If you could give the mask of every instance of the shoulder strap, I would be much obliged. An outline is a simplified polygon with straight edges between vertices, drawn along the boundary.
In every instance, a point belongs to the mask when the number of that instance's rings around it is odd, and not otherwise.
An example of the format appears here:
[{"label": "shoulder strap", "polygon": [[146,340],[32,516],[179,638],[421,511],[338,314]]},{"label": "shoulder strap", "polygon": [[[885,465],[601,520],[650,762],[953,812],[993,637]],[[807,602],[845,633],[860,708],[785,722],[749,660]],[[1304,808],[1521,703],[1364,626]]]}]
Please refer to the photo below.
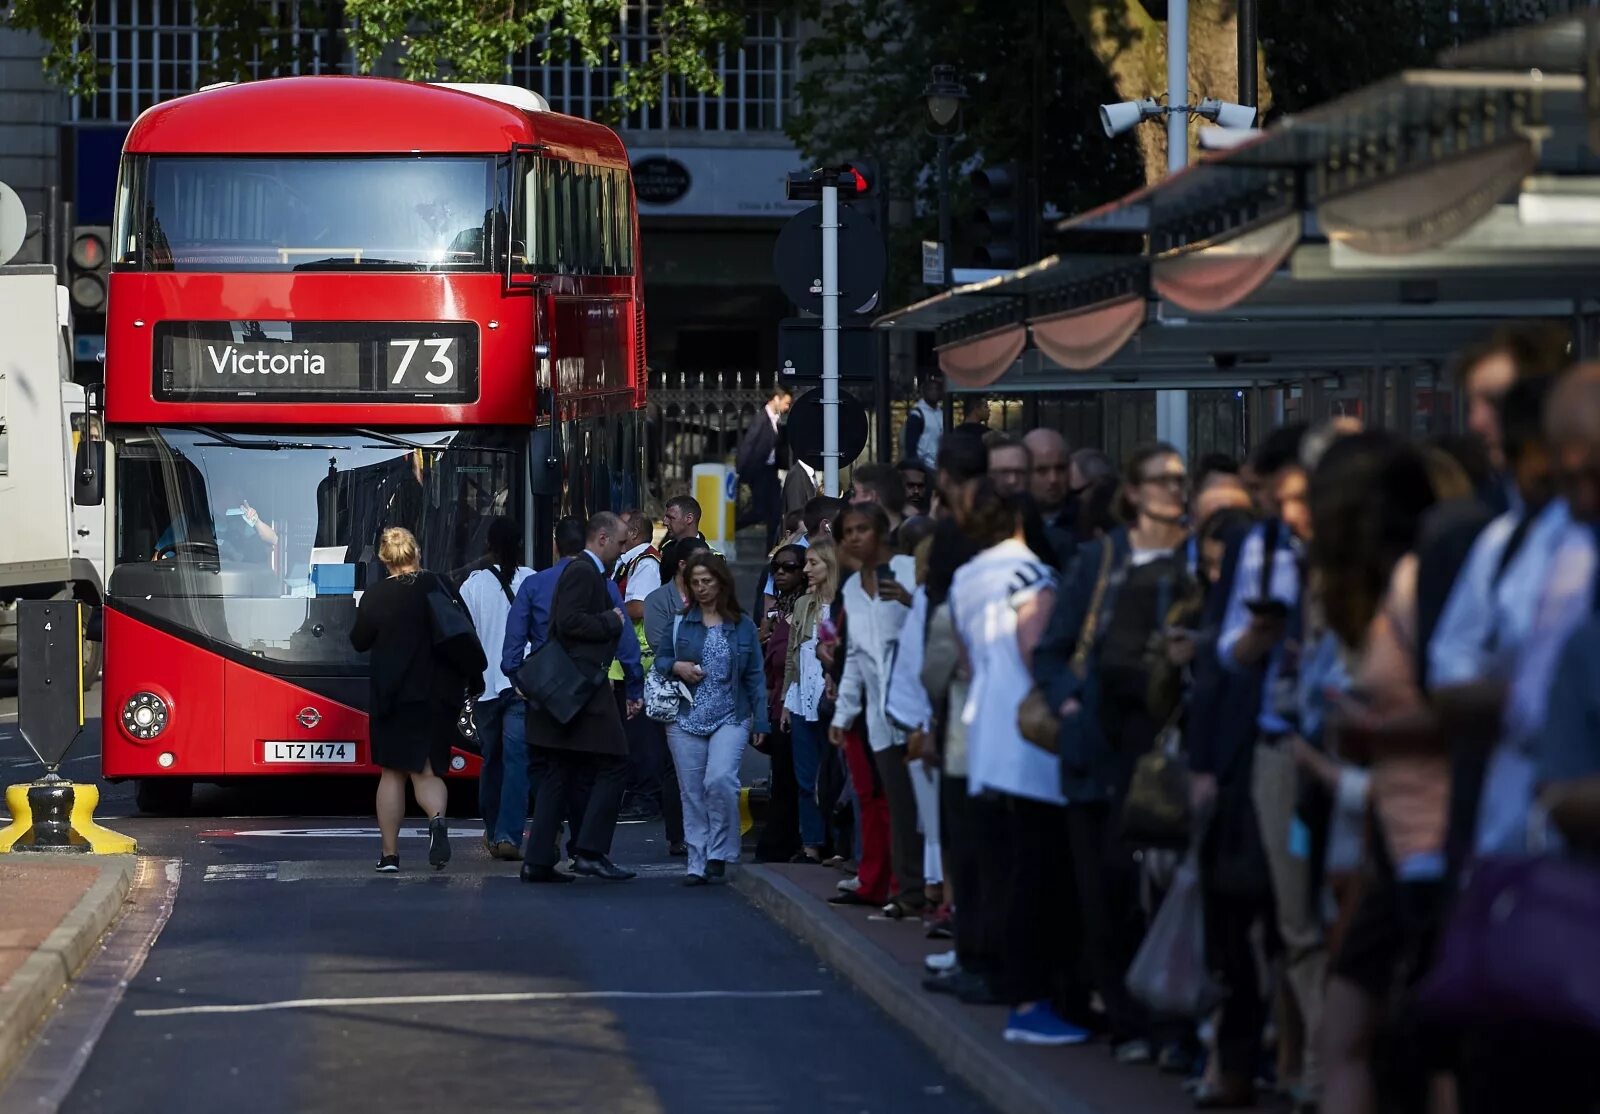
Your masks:
[{"label": "shoulder strap", "polygon": [[1537,514],[1530,510],[1522,515],[1508,539],[1496,566],[1491,583],[1492,587],[1497,588],[1504,575],[1525,541]]},{"label": "shoulder strap", "polygon": [[1085,676],[1087,659],[1095,640],[1100,620],[1100,612],[1110,579],[1113,563],[1114,540],[1108,535],[1103,541],[1102,557],[1095,585],[1079,636],[1078,643],[1069,666],[1081,679]]},{"label": "shoulder strap", "polygon": [[1278,547],[1282,521],[1277,518],[1271,518],[1264,522],[1262,531],[1263,547],[1262,563],[1258,599],[1270,599],[1276,551]]}]

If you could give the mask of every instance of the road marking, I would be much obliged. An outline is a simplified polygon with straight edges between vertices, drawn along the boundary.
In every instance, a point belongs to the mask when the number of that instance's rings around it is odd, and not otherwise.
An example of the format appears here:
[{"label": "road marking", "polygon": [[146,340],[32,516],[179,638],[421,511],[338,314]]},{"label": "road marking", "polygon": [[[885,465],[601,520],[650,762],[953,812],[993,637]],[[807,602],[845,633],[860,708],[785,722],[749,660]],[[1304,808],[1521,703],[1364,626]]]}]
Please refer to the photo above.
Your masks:
[{"label": "road marking", "polygon": [[278,875],[278,865],[274,863],[247,863],[243,864],[224,864],[207,866],[203,878],[204,882],[238,880],[275,880]]},{"label": "road marking", "polygon": [[57,1111],[73,1088],[132,979],[138,974],[170,915],[181,881],[181,861],[140,859],[123,918],[110,928],[100,947],[68,987],[7,1084],[0,1084],[0,1110]]},{"label": "road marking", "polygon": [[[321,828],[248,829],[234,830],[209,830],[198,833],[200,838],[311,838],[334,839],[376,839],[381,836],[377,827],[328,827]],[[473,839],[482,840],[484,830],[480,827],[447,829],[450,838]],[[399,833],[400,838],[427,839],[429,830],[425,827],[402,828]]]},{"label": "road marking", "polygon": [[822,997],[822,990],[735,991],[705,990],[669,992],[623,991],[524,992],[500,993],[304,999],[242,1004],[225,1004],[134,1010],[136,1017],[159,1017],[206,1014],[237,1014],[294,1010],[388,1006],[612,1000],[694,1001],[707,1000],[778,1000]]}]

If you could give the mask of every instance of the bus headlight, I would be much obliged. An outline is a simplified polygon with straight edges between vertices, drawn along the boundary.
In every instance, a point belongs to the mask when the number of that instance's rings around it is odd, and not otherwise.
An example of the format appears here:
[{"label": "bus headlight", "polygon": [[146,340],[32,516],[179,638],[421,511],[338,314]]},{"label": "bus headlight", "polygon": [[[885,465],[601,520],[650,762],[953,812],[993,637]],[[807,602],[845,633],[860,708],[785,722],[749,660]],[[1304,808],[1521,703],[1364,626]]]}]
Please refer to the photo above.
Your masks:
[{"label": "bus headlight", "polygon": [[138,692],[127,699],[122,710],[122,721],[124,729],[134,738],[140,740],[150,740],[161,734],[168,725],[170,714],[168,706],[162,698],[150,692]]}]

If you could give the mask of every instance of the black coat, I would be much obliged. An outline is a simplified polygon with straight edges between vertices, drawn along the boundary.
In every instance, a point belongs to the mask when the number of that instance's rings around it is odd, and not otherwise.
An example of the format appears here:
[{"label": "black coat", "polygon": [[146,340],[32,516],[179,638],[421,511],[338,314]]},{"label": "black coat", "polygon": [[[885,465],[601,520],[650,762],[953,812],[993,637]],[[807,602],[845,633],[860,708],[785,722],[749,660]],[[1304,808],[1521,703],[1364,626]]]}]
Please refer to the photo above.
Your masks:
[{"label": "black coat", "polygon": [[602,680],[582,712],[568,724],[561,725],[538,708],[530,706],[528,716],[528,741],[530,745],[592,753],[625,756],[630,753],[611,687],[603,678],[615,654],[623,623],[613,609],[605,578],[586,552],[569,562],[557,585],[551,607],[549,637],[556,640],[583,672],[601,674]]},{"label": "black coat", "polygon": [[[783,461],[784,444],[781,429],[775,429],[765,407],[761,407],[754,415],[741,438],[736,459],[736,473],[747,483],[768,473],[775,475],[778,467]],[[768,464],[769,455],[775,463]]]},{"label": "black coat", "polygon": [[386,577],[364,593],[349,638],[356,651],[369,652],[370,715],[369,734],[372,761],[383,767],[420,772],[430,760],[435,774],[447,772],[451,745],[459,741],[453,724],[469,689],[482,687],[483,657],[475,641],[470,647],[451,643],[435,646],[428,596],[436,590],[459,602],[459,596],[446,580],[424,570],[412,576]]}]

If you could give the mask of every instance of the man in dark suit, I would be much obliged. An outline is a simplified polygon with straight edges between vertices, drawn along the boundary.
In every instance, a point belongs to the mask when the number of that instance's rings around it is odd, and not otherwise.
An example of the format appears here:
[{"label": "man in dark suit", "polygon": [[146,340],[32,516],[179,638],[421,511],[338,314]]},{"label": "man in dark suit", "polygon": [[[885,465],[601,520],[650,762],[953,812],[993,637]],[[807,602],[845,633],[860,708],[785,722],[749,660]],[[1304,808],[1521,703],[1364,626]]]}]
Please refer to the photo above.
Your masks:
[{"label": "man in dark suit", "polygon": [[[612,604],[608,575],[627,543],[630,534],[618,515],[601,511],[587,522],[585,550],[568,563],[555,587],[548,632],[584,674],[594,676],[598,681],[584,708],[568,723],[562,724],[542,708],[531,703],[528,710],[528,738],[540,741],[529,748],[537,789],[531,832],[521,876],[526,883],[572,882],[573,876],[556,870],[558,828],[566,812],[569,787],[592,773],[593,781],[580,828],[574,835],[573,869],[579,874],[616,880],[632,878],[635,874],[618,867],[608,858],[627,775],[628,746],[618,708],[605,678],[626,623],[622,609]],[[638,701],[629,701],[624,712],[638,714]]]},{"label": "man in dark suit", "polygon": [[780,383],[774,387],[765,405],[754,415],[741,440],[736,459],[736,470],[742,483],[750,487],[752,495],[752,511],[738,523],[740,528],[759,522],[766,528],[768,551],[776,544],[782,518],[782,497],[778,476],[781,456],[785,449],[780,422],[792,406],[792,395],[788,388]]}]

